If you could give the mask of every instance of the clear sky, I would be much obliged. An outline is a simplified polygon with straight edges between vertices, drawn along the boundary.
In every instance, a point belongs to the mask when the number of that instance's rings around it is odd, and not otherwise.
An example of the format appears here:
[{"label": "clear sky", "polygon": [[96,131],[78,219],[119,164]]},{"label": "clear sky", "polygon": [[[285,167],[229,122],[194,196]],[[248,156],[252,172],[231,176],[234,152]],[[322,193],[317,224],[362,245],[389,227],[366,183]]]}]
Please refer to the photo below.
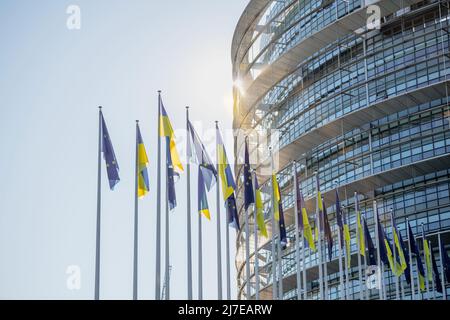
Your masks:
[{"label": "clear sky", "polygon": [[[96,206],[98,105],[102,105],[121,170],[121,182],[113,193],[108,190],[105,170],[102,174],[104,184],[103,199],[101,297],[107,299],[131,299],[132,293],[133,203],[135,130],[135,120],[140,119],[142,133],[150,159],[150,195],[140,202],[139,295],[140,299],[154,299],[156,187],[156,134],[157,90],[161,88],[167,111],[176,130],[185,127],[185,105],[191,105],[191,118],[197,127],[212,128],[215,120],[220,120],[222,129],[230,129],[232,116],[230,47],[235,26],[247,0],[180,0],[168,1],[146,0],[1,0],[0,8],[0,142],[0,299],[89,299],[93,298]],[[172,298],[186,299],[186,286],[185,177],[176,185],[179,205],[171,215]],[[208,197],[214,220],[204,224],[204,297],[210,299],[217,298],[215,195],[213,191]],[[78,5],[81,9],[81,30],[69,30],[66,26],[68,5]],[[81,290],[68,290],[66,268],[72,265],[79,266],[81,271]],[[197,244],[194,240],[194,298],[197,291]],[[235,297],[234,240],[232,244],[232,284]],[[192,210],[196,217],[196,196],[194,192]],[[193,224],[193,237],[197,235],[196,218]],[[196,189],[196,174],[192,174],[193,189]]]}]

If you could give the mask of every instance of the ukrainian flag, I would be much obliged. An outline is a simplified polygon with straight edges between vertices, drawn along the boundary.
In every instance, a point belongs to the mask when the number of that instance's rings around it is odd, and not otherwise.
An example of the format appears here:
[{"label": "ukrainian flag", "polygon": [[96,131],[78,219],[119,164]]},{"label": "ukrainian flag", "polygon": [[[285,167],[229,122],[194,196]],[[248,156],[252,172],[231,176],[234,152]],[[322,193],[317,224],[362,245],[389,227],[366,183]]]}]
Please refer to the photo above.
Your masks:
[{"label": "ukrainian flag", "polygon": [[204,216],[209,220],[211,220],[211,217],[208,205],[207,195],[205,185],[205,183],[202,170],[204,169],[200,166],[199,165],[198,172],[198,208],[199,214],[203,215]]},{"label": "ukrainian flag", "polygon": [[281,197],[279,189],[278,181],[275,174],[273,174],[272,177],[272,181],[273,199],[274,219],[277,221],[281,220],[280,219],[280,213],[279,206],[281,199]]},{"label": "ukrainian flag", "polygon": [[147,168],[149,162],[147,154],[141,134],[140,129],[138,124],[137,126],[137,164],[138,186],[138,197],[141,198],[145,196],[149,191],[149,182]]},{"label": "ukrainian flag", "polygon": [[305,207],[304,206],[304,200],[302,192],[301,192],[299,187],[297,186],[298,208],[299,209],[301,213],[301,217],[299,217],[299,223],[301,220],[301,227],[303,230],[304,234],[304,238],[306,241],[309,247],[312,251],[316,251],[316,249],[313,235],[311,225],[310,226],[308,215]]},{"label": "ukrainian flag", "polygon": [[433,273],[430,248],[429,249],[428,241],[423,236],[424,241],[423,243],[424,247],[425,261],[427,268],[427,276],[429,282],[433,281]]},{"label": "ukrainian flag", "polygon": [[263,208],[264,208],[262,198],[262,193],[259,187],[259,185],[256,176],[255,179],[255,187],[256,191],[255,198],[257,214],[257,222],[258,228],[263,236],[266,238],[268,237],[267,229],[265,223]]},{"label": "ukrainian flag", "polygon": [[163,104],[161,99],[160,108],[160,137],[166,137],[169,143],[169,148],[174,171],[181,174],[184,170],[183,166],[180,160],[179,154],[176,147],[175,138],[174,132],[169,118]]},{"label": "ukrainian flag", "polygon": [[222,137],[219,130],[218,126],[216,125],[217,152],[218,167],[219,171],[219,175],[221,179],[221,184],[223,196],[225,202],[230,196],[234,194],[236,187],[234,179],[230,165],[229,166],[227,155]]},{"label": "ukrainian flag", "polygon": [[365,256],[365,250],[366,252],[365,243],[364,230],[362,225],[361,218],[361,213],[358,209],[357,214],[357,226],[359,235],[359,239],[356,240],[359,241],[360,254],[361,256]]}]

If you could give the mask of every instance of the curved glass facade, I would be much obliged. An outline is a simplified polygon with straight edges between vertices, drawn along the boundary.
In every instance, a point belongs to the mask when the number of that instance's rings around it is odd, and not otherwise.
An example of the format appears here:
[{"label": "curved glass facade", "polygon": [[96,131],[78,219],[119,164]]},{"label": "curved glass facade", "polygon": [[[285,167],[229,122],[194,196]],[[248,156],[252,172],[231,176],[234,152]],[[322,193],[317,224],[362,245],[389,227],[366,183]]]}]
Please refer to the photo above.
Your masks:
[{"label": "curved glass facade", "polygon": [[[317,171],[336,244],[338,233],[332,194],[337,187],[342,195],[341,202],[348,214],[351,234],[352,258],[349,273],[349,286],[350,298],[359,299],[362,288],[359,281],[356,240],[356,221],[354,195],[357,191],[361,209],[367,220],[372,237],[374,233],[373,200],[377,201],[378,209],[388,237],[392,238],[388,213],[394,209],[398,228],[406,240],[405,223],[408,218],[416,236],[420,236],[423,224],[439,265],[438,238],[450,248],[450,126],[449,81],[450,63],[449,2],[433,0],[423,1],[394,1],[400,8],[381,17],[381,29],[369,30],[364,24],[335,40],[326,32],[332,32],[334,24],[359,21],[350,19],[367,9],[366,1],[269,1],[251,26],[237,26],[252,36],[250,46],[241,48],[242,56],[233,55],[234,79],[246,82],[246,91],[236,88],[234,96],[258,95],[256,102],[246,106],[246,99],[237,99],[240,104],[235,111],[235,128],[249,133],[263,129],[279,130],[280,140],[275,147],[281,158],[297,161],[296,174],[304,196],[313,225],[315,206],[315,173]],[[282,255],[283,299],[297,299],[296,268],[304,266],[307,277],[306,287],[308,299],[318,299],[318,255],[306,249],[304,261],[296,261],[292,165],[282,160],[277,175],[279,181],[290,243]],[[291,72],[264,92],[253,92],[252,82],[258,82],[259,69],[275,64],[292,50],[297,50],[302,42],[317,33],[330,40],[322,44],[322,48],[307,57],[289,61]],[[245,242],[247,235],[250,242],[250,295],[255,297],[255,274],[254,235],[241,232],[238,237],[236,262],[240,298],[245,299],[247,282]],[[258,267],[260,293],[261,298],[272,298],[272,266],[271,239],[259,238]],[[339,299],[338,248],[335,244],[332,260],[327,262],[327,291],[329,299]],[[261,178],[266,220],[271,219],[270,178]],[[395,299],[395,282],[391,272],[385,272],[386,296]],[[242,217],[242,181],[238,181],[238,205]],[[411,298],[410,289],[402,277],[402,297]],[[243,144],[236,142],[236,159],[243,153]],[[377,290],[369,290],[368,299],[379,299]],[[440,298],[442,294],[431,294],[426,298]]]}]

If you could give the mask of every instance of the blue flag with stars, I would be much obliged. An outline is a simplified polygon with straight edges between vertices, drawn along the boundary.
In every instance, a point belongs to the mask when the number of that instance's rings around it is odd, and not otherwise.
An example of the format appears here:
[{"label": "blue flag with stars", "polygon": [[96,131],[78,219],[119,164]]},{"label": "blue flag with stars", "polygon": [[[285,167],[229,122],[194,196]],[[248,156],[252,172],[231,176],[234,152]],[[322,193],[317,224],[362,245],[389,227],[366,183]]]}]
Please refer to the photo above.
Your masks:
[{"label": "blue flag with stars", "polygon": [[108,130],[102,112],[100,111],[101,122],[102,142],[102,151],[106,166],[110,189],[114,191],[114,187],[118,184],[120,180],[119,173],[119,168],[118,164],[112,144]]},{"label": "blue flag with stars", "polygon": [[247,138],[245,142],[244,169],[244,186],[245,190],[244,192],[245,208],[247,211],[250,206],[251,205],[255,203],[255,198],[253,190],[252,176],[251,171],[249,155],[248,143],[248,139]]}]

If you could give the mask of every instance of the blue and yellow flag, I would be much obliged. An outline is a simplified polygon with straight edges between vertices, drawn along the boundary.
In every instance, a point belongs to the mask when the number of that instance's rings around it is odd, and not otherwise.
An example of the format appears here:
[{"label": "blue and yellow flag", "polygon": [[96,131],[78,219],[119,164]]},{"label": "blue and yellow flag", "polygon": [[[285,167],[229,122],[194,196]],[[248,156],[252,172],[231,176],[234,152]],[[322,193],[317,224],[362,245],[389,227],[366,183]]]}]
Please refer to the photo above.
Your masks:
[{"label": "blue and yellow flag", "polygon": [[199,165],[198,172],[198,208],[199,214],[204,216],[209,220],[211,220],[211,217],[209,209],[205,184],[203,173],[204,168],[200,167]]},{"label": "blue and yellow flag", "polygon": [[114,187],[118,184],[120,180],[119,173],[119,168],[118,164],[113,147],[107,127],[103,115],[102,111],[100,111],[101,123],[101,133],[102,135],[101,144],[103,156],[106,164],[107,174],[109,182],[110,189],[114,191]]},{"label": "blue and yellow flag", "polygon": [[298,216],[299,226],[300,230],[303,230],[303,234],[305,242],[305,243],[312,251],[316,251],[316,249],[313,235],[311,226],[309,222],[309,218],[305,207],[305,203],[302,192],[301,191],[299,187],[300,186],[296,186],[297,198]]},{"label": "blue and yellow flag", "polygon": [[274,218],[277,223],[280,219],[280,215],[279,206],[281,199],[281,197],[279,189],[278,181],[275,174],[276,173],[272,174],[272,202],[274,213]]},{"label": "blue and yellow flag", "polygon": [[422,224],[422,233],[423,247],[425,259],[425,263],[426,267],[427,277],[426,277],[429,282],[433,281],[432,265],[430,248],[429,247],[428,242],[425,235],[424,227]]},{"label": "blue and yellow flag", "polygon": [[149,161],[141,134],[140,129],[137,123],[137,164],[138,186],[138,197],[141,198],[145,196],[149,191],[149,182],[147,168]]},{"label": "blue and yellow flag", "polygon": [[257,225],[263,237],[267,238],[268,234],[265,222],[264,215],[264,207],[262,199],[262,193],[260,189],[256,175],[255,176],[255,191],[256,189],[255,199],[257,215]]},{"label": "blue and yellow flag", "polygon": [[179,176],[179,175],[176,171],[175,173],[174,166],[172,160],[172,154],[170,144],[170,140],[167,136],[166,139],[166,155],[167,181],[167,185],[168,201],[170,210],[173,210],[177,205],[175,187],[175,176]]},{"label": "blue and yellow flag", "polygon": [[341,242],[341,247],[344,248],[345,246],[345,257],[348,264],[349,265],[350,265],[351,259],[351,242],[349,226],[347,222],[346,216],[345,212],[342,211],[338,192],[336,189],[336,215],[337,223],[339,227],[339,235]]},{"label": "blue and yellow flag", "polygon": [[366,248],[365,243],[364,232],[361,217],[361,213],[359,208],[359,204],[358,195],[356,195],[355,198],[355,202],[356,220],[359,237],[357,237],[357,239],[359,247],[359,253],[361,256],[365,256]]},{"label": "blue and yellow flag", "polygon": [[162,100],[160,100],[160,137],[166,137],[169,145],[169,149],[171,161],[173,166],[173,170],[178,173],[181,174],[184,170],[183,166],[180,160],[179,154],[176,147],[174,131],[169,118],[163,104]]},{"label": "blue and yellow flag", "polygon": [[225,147],[218,125],[216,123],[216,140],[217,156],[219,175],[221,179],[221,187],[224,201],[226,201],[230,196],[234,194],[236,186],[233,174],[231,168],[229,164]]},{"label": "blue and yellow flag", "polygon": [[396,273],[401,275],[401,274],[405,272],[408,268],[407,262],[404,249],[404,246],[402,242],[401,236],[397,228],[393,214],[391,212],[392,216],[393,225],[392,228],[393,236],[395,248],[397,261],[396,260],[396,265],[398,269]]},{"label": "blue and yellow flag", "polygon": [[412,229],[408,220],[407,225],[408,223],[408,236],[411,249],[412,253],[414,253],[416,257],[417,266],[419,273],[419,281],[420,289],[421,291],[425,291],[425,273],[422,262],[419,250],[417,245],[415,239]]}]

